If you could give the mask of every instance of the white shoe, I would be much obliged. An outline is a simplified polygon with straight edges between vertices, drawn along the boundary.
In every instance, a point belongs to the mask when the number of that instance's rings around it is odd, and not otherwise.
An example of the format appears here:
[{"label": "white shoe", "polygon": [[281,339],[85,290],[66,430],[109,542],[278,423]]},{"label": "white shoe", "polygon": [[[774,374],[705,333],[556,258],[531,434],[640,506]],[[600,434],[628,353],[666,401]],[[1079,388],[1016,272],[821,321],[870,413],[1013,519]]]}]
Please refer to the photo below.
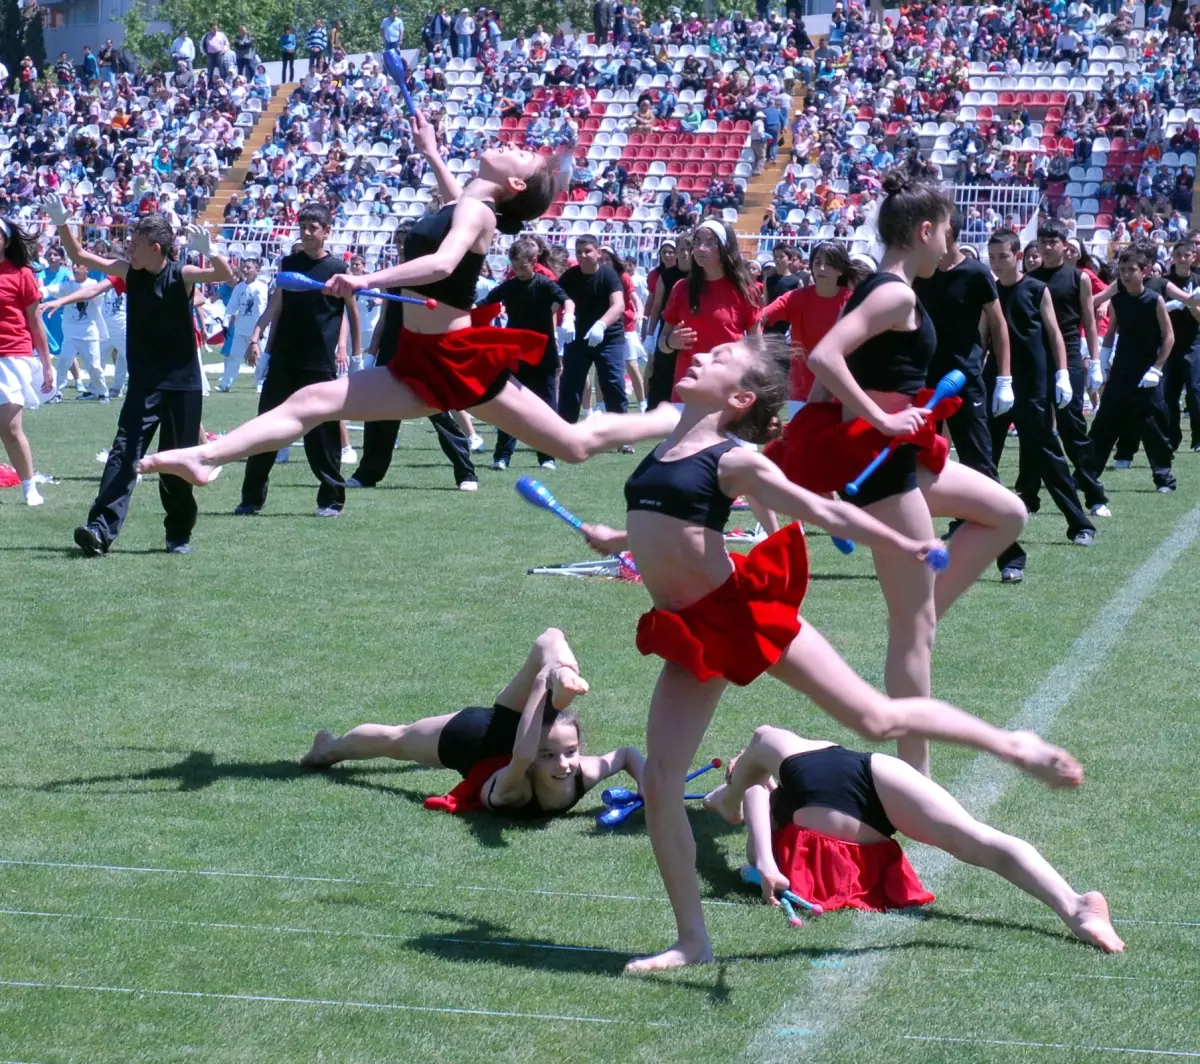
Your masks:
[{"label": "white shoe", "polygon": [[1103,503],[1098,503],[1089,508],[1089,515],[1097,517],[1112,517],[1112,512],[1108,505]]},{"label": "white shoe", "polygon": [[109,456],[109,449],[104,449],[95,454],[95,462],[102,464],[106,464]]},{"label": "white shoe", "polygon": [[552,471],[556,470],[556,462],[552,459],[548,459],[540,463],[540,468],[547,471]]},{"label": "white shoe", "polygon": [[284,464],[290,461],[290,445],[278,451],[275,460],[276,464]]},{"label": "white shoe", "polygon": [[341,456],[340,460],[342,464],[350,464],[357,463],[358,459],[358,455],[352,446],[347,446],[341,449]]},{"label": "white shoe", "polygon": [[471,480],[467,480],[458,484],[458,490],[465,492],[477,492],[479,486],[477,481]]},{"label": "white shoe", "polygon": [[208,483],[210,484],[214,482],[220,475],[223,470],[223,466],[216,466],[209,472]]},{"label": "white shoe", "polygon": [[646,400],[641,400],[643,401],[638,402],[638,410],[643,413],[647,412],[648,404]]},{"label": "white shoe", "polygon": [[504,471],[508,469],[508,459],[500,458],[493,461],[493,470],[498,471]]},{"label": "white shoe", "polygon": [[32,507],[42,506],[45,500],[37,490],[36,486],[31,484],[25,494],[25,501],[27,506]]},{"label": "white shoe", "polygon": [[485,442],[482,436],[478,434],[474,434],[469,439],[470,448],[471,452],[479,452],[485,449]]},{"label": "white shoe", "polygon": [[348,489],[357,489],[363,487],[362,483],[358,481],[355,477],[349,477],[344,482],[344,487]]}]

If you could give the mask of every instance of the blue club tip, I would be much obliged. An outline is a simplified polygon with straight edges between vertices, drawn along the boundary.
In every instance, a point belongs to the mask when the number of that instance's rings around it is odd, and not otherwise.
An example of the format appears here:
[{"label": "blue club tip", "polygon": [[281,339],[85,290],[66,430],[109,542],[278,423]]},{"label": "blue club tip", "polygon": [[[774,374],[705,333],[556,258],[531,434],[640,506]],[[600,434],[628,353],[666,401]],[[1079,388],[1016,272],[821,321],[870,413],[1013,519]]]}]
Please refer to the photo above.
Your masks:
[{"label": "blue club tip", "polygon": [[856,545],[854,541],[837,537],[831,537],[832,542],[836,549],[845,555],[849,555],[855,551]]},{"label": "blue club tip", "polygon": [[937,548],[928,554],[926,560],[929,567],[935,572],[940,572],[944,570],[948,567],[950,560],[948,550],[941,548]]}]

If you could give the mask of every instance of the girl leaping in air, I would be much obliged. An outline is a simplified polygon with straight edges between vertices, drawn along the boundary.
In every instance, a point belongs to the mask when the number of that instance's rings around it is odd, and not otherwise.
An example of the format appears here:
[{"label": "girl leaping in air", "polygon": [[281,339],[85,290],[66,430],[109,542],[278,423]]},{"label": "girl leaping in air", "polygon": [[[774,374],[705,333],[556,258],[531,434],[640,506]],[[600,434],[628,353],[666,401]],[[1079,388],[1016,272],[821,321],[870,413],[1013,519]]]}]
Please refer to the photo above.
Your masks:
[{"label": "girl leaping in air", "polygon": [[708,961],[712,957],[695,869],[695,846],[683,804],[684,778],[728,682],[746,686],[765,671],[810,697],[825,712],[871,741],[916,737],[957,743],[992,753],[1056,787],[1079,786],[1083,772],[1073,757],[1031,733],[1002,731],[957,708],[927,697],[889,699],[861,679],[799,612],[808,582],[807,552],[800,524],[787,525],[744,556],[729,556],[722,535],[734,498],[744,493],[772,509],[864,543],[894,564],[922,564],[938,540],[905,535],[853,506],[820,497],[791,483],[769,459],[728,437],[763,443],[778,429],[777,411],[785,403],[790,360],[780,345],[745,340],[696,355],[676,387],[685,404],[678,427],[642,463],[626,483],[627,533],[592,524],[583,529],[594,549],[606,554],[630,548],[655,608],[639,619],[637,649],[666,659],[653,695],[647,728],[647,760],[642,790],[650,839],[677,920],[677,941],[662,953],[630,962],[629,971],[645,971]]},{"label": "girl leaping in air", "polygon": [[436,308],[409,307],[396,356],[385,369],[373,369],[301,389],[281,405],[208,444],[150,455],[138,467],[144,472],[172,472],[198,484],[206,484],[216,466],[253,454],[278,449],[326,420],[408,420],[447,410],[472,409],[489,422],[541,452],[573,462],[644,439],[666,435],[675,420],[671,409],[644,415],[607,415],[568,425],[538,397],[510,377],[519,365],[541,361],[546,337],[536,333],[474,324],[471,312],[480,271],[497,230],[512,234],[547,210],[555,193],[556,167],[553,158],[503,146],[483,153],[477,177],[464,191],[439,155],[434,128],[418,113],[413,122],[417,142],[437,176],[447,206],[418,220],[407,237],[404,263],[373,274],[340,274],[328,281],[327,292],[346,299],[365,288],[403,288],[408,294],[437,301]]}]

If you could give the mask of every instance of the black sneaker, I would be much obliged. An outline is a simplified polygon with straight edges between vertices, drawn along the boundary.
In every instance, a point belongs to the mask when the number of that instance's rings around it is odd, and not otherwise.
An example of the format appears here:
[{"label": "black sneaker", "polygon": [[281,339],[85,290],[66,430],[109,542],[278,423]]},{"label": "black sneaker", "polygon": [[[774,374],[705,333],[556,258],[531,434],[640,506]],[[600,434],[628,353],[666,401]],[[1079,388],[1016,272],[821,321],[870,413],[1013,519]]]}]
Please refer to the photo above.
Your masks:
[{"label": "black sneaker", "polygon": [[1095,535],[1095,531],[1091,529],[1082,529],[1070,538],[1073,545],[1084,547],[1088,547],[1094,545]]},{"label": "black sneaker", "polygon": [[101,557],[106,553],[106,549],[102,541],[96,532],[85,524],[75,529],[73,536],[74,542],[82,551],[86,557]]},{"label": "black sneaker", "polygon": [[260,512],[261,507],[257,505],[248,503],[240,503],[235,508],[233,512],[234,516],[255,516]]},{"label": "black sneaker", "polygon": [[1015,568],[1006,568],[1001,571],[1001,583],[1019,583],[1023,581],[1024,574],[1023,570]]},{"label": "black sneaker", "polygon": [[1162,494],[1168,494],[1176,491],[1176,484],[1164,484],[1156,487],[1156,492]]},{"label": "black sneaker", "polygon": [[167,553],[179,555],[188,555],[192,552],[189,541],[175,541],[167,540],[165,548]]}]

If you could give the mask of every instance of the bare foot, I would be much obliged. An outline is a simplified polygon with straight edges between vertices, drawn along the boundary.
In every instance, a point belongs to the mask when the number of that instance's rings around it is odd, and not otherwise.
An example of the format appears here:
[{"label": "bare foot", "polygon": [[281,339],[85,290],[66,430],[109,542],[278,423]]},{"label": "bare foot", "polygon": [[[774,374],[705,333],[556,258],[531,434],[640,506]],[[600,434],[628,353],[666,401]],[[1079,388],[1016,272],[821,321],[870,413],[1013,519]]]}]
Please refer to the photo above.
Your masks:
[{"label": "bare foot", "polygon": [[1083,769],[1076,759],[1066,751],[1047,742],[1033,732],[1017,732],[1012,734],[1016,744],[1013,763],[1054,789],[1078,788],[1083,782]]},{"label": "bare foot", "polygon": [[201,446],[188,448],[168,450],[145,456],[136,465],[139,474],[148,474],[152,473],[174,475],[196,486],[206,486],[217,474],[213,471],[221,468],[202,457],[205,448]]},{"label": "bare foot", "polygon": [[1076,937],[1085,942],[1091,944],[1108,953],[1116,953],[1125,951],[1125,943],[1120,939],[1112,925],[1107,902],[1102,893],[1095,891],[1080,895],[1080,905],[1073,916],[1064,921]]},{"label": "bare foot", "polygon": [[577,696],[587,694],[590,689],[588,684],[573,666],[564,664],[556,667],[551,671],[550,682],[551,704],[557,710],[565,710]]},{"label": "bare foot", "polygon": [[302,766],[312,768],[321,768],[328,767],[336,763],[338,759],[331,754],[338,738],[328,728],[318,731],[309,750],[299,761]]},{"label": "bare foot", "polygon": [[636,974],[667,970],[691,965],[712,963],[713,957],[711,947],[706,938],[701,946],[693,948],[684,947],[677,943],[661,953],[651,956],[636,958],[626,965],[624,971],[629,974]]},{"label": "bare foot", "polygon": [[720,785],[704,797],[703,802],[704,807],[716,813],[731,824],[739,824],[743,822],[742,802],[741,796],[735,793],[728,782]]}]

